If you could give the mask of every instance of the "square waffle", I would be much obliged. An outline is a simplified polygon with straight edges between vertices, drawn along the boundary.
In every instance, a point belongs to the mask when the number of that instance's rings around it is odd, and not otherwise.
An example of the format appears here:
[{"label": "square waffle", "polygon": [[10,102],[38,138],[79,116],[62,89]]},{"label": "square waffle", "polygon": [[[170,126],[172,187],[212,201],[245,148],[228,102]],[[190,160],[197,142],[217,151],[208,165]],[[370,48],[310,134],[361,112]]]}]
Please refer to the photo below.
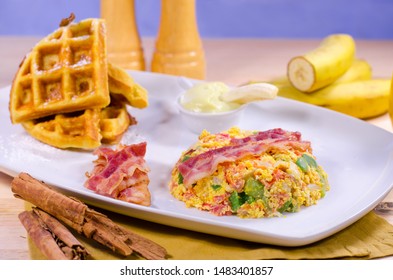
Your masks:
[{"label": "square waffle", "polygon": [[91,149],[96,148],[101,145],[102,136],[100,132],[100,109],[88,109],[70,113],[58,114],[28,121],[22,122],[22,125],[29,134],[38,140],[51,146],[64,149],[67,148],[76,148]]},{"label": "square waffle", "polygon": [[108,83],[106,36],[105,25],[103,19],[88,19],[75,23],[71,23],[58,29],[37,43],[21,64],[13,82],[10,95],[10,104],[11,120],[14,124],[59,113],[73,112],[88,109],[106,107],[110,102]]},{"label": "square waffle", "polygon": [[54,115],[23,122],[22,125],[29,134],[38,140],[51,146],[63,149],[69,148],[92,149],[99,147],[102,144],[116,144],[120,142],[121,138],[130,125],[136,124],[136,120],[130,116],[124,103],[118,101],[112,97],[112,102],[106,107],[102,109],[90,109],[74,112]]}]

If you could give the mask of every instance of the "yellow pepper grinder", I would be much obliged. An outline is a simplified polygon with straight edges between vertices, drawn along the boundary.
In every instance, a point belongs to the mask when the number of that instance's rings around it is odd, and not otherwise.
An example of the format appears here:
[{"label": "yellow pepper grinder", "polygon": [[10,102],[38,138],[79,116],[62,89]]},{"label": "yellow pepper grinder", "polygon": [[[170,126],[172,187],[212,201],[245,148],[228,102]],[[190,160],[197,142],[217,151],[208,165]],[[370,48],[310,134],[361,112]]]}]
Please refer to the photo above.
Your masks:
[{"label": "yellow pepper grinder", "polygon": [[151,66],[151,71],[156,72],[188,77],[198,79],[205,79],[205,57],[201,39],[199,34],[197,25],[195,0],[161,0],[161,12],[159,30],[153,55]]},{"label": "yellow pepper grinder", "polygon": [[101,17],[106,20],[107,36],[108,61],[119,66],[127,69],[140,70],[145,70],[145,63],[142,46],[136,22],[134,0],[101,0]]}]

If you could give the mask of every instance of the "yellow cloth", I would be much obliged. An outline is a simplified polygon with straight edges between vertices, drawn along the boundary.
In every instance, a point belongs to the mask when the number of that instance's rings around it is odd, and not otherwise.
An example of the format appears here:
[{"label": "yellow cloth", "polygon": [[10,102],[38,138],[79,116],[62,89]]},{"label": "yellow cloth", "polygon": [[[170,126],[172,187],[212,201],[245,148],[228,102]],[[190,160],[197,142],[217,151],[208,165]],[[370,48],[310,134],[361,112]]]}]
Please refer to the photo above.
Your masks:
[{"label": "yellow cloth", "polygon": [[[117,223],[134,232],[154,241],[167,249],[169,260],[233,260],[240,259],[244,260],[269,259],[370,259],[393,255],[393,225],[389,224],[386,220],[371,212],[355,223],[340,232],[325,239],[310,245],[292,248],[268,245],[215,236],[171,227],[124,216],[103,210],[99,210]],[[114,254],[107,249],[91,240],[82,237],[78,234],[74,235],[85,245],[93,259],[125,259]],[[30,240],[29,245],[32,259],[44,259],[42,255]],[[128,259],[139,259],[134,254]]]}]

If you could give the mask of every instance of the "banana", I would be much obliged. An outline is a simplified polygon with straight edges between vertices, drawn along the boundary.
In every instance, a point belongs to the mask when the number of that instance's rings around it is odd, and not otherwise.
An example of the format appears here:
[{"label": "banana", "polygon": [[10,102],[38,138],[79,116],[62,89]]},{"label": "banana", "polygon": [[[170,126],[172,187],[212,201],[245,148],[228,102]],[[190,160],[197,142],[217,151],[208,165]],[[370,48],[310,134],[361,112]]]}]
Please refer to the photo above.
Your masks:
[{"label": "banana", "polygon": [[[372,78],[372,69],[370,65],[366,60],[360,59],[355,59],[349,69],[341,76],[334,82],[332,84],[348,82],[359,80],[368,80]],[[288,79],[287,76],[282,76],[274,78],[268,81],[267,82],[277,86],[291,86],[291,84]],[[249,83],[257,83],[257,81],[252,81]]]},{"label": "banana", "polygon": [[[267,82],[277,86],[291,85],[291,83],[289,81],[287,76],[279,76],[272,79],[267,81]],[[263,82],[261,81],[257,81],[253,80],[255,81],[251,81],[248,83],[254,83]]]},{"label": "banana", "polygon": [[389,103],[390,81],[389,79],[373,79],[371,80],[355,81],[343,83],[336,83],[312,93],[304,93],[289,85],[278,86],[279,90],[279,96],[294,99],[300,101],[309,103],[331,109],[357,118],[364,119],[371,118],[386,113],[388,110]]},{"label": "banana", "polygon": [[349,82],[359,80],[368,80],[372,78],[372,69],[370,64],[365,60],[359,59],[355,59],[349,69],[332,84],[338,83]]},{"label": "banana", "polygon": [[233,102],[243,104],[255,101],[258,101],[276,98],[278,91],[278,87],[269,83],[253,83],[255,84],[250,84],[242,86],[236,87],[220,95],[220,99],[225,102]]},{"label": "banana", "polygon": [[292,85],[288,84],[282,84],[277,86],[279,90],[278,92],[278,96],[303,102],[308,103],[315,105],[319,105],[320,101],[316,98],[314,98],[312,94],[308,94],[300,91],[293,87]]},{"label": "banana", "polygon": [[290,60],[287,66],[287,76],[292,85],[297,89],[304,92],[311,92],[324,87],[335,81],[349,69],[353,62],[355,57],[355,43],[353,38],[347,34],[333,34],[323,39],[320,45],[315,49],[310,51],[304,55],[295,57]]}]

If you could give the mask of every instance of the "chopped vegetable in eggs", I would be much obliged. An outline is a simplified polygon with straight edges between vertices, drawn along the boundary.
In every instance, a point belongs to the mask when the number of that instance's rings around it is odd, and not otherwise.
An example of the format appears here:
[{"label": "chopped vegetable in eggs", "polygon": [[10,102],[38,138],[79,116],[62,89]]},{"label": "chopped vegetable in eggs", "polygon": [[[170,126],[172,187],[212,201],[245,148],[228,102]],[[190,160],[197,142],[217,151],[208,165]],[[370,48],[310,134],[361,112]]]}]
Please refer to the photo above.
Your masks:
[{"label": "chopped vegetable in eggs", "polygon": [[242,218],[256,218],[280,216],[287,212],[297,212],[304,206],[315,205],[319,199],[323,198],[330,188],[325,171],[317,163],[312,151],[310,142],[302,140],[300,132],[291,132],[278,128],[265,131],[243,131],[236,127],[214,135],[204,130],[196,143],[183,153],[172,171],[172,179],[169,185],[172,196],[184,202],[187,207],[194,207],[219,216],[228,215],[236,215]]}]

